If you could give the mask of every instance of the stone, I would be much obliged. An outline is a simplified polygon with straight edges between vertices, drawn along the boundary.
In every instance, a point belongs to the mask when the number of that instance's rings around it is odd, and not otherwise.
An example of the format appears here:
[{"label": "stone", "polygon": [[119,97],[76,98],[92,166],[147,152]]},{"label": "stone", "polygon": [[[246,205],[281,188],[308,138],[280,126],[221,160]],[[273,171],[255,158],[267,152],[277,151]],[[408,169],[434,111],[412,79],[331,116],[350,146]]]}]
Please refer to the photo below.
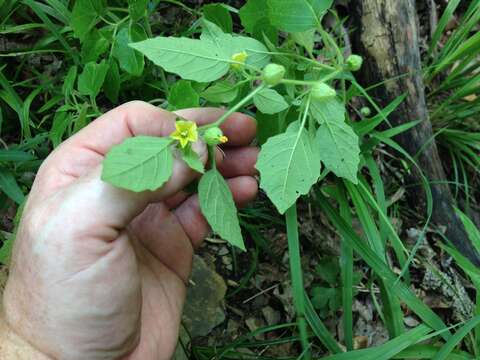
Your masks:
[{"label": "stone", "polygon": [[223,309],[223,301],[226,293],[227,287],[223,278],[206,264],[204,260],[199,256],[195,255],[193,261],[191,280],[196,285],[190,285],[187,292],[187,297],[184,309],[183,318],[183,322],[186,328],[193,338],[207,335],[217,326],[225,320],[225,313]]}]

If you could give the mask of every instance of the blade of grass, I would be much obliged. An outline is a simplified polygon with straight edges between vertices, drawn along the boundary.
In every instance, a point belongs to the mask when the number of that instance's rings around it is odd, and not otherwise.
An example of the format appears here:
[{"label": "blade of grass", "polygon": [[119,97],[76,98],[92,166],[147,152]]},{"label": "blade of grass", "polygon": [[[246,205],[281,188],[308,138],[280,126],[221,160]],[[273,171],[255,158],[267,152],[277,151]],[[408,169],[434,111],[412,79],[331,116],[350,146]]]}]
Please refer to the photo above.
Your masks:
[{"label": "blade of grass", "polygon": [[324,358],[324,360],[350,360],[354,359],[369,360],[388,360],[406,348],[419,341],[419,339],[431,332],[430,328],[424,325],[421,325],[383,344],[376,347],[353,351],[347,353],[334,355]]},{"label": "blade of grass", "polygon": [[473,328],[480,324],[480,315],[477,315],[465,323],[442,347],[438,352],[431,360],[446,360],[451,352],[452,352],[457,345],[461,342],[464,337],[468,335]]},{"label": "blade of grass", "polygon": [[451,335],[449,331],[445,331],[446,327],[441,318],[437,315],[419,299],[415,296],[408,286],[401,281],[397,281],[397,276],[369,247],[340,216],[334,208],[330,204],[325,196],[321,193],[319,189],[315,189],[314,194],[317,204],[337,230],[361,257],[372,269],[390,288],[402,301],[428,325],[434,329],[442,332],[441,335],[447,340]]},{"label": "blade of grass", "polygon": [[303,274],[301,264],[300,246],[299,244],[298,225],[296,204],[294,204],[285,213],[287,233],[289,259],[293,296],[293,300],[296,312],[297,322],[303,350],[307,350],[304,356],[305,359],[310,359],[311,357],[308,350],[310,346],[308,339],[307,324],[305,316],[305,302],[303,280]]},{"label": "blade of grass", "polygon": [[[345,344],[348,350],[353,350],[353,268],[353,249],[342,237],[341,241],[340,256],[341,282],[342,286],[343,329],[344,331]],[[337,184],[337,199],[339,203],[340,213],[341,217],[349,224],[352,224],[350,209],[342,182],[338,181]]]}]

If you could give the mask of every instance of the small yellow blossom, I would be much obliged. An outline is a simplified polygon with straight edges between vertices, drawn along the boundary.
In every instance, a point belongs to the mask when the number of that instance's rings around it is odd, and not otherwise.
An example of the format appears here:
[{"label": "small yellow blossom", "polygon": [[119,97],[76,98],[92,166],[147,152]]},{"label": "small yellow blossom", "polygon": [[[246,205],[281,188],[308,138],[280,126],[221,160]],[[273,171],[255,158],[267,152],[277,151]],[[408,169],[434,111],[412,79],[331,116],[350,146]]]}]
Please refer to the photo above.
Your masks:
[{"label": "small yellow blossom", "polygon": [[218,139],[222,144],[228,142],[228,137],[223,135],[224,136],[220,136]]},{"label": "small yellow blossom", "polygon": [[178,120],[175,124],[176,130],[169,136],[173,139],[178,140],[182,148],[184,148],[191,142],[196,142],[198,138],[197,127],[196,123],[190,121],[182,120]]},{"label": "small yellow blossom", "polygon": [[231,60],[235,61],[237,63],[232,63],[231,66],[232,68],[237,69],[241,69],[246,60],[248,56],[249,55],[245,52],[247,51],[241,51],[243,52],[236,53],[231,56]]}]

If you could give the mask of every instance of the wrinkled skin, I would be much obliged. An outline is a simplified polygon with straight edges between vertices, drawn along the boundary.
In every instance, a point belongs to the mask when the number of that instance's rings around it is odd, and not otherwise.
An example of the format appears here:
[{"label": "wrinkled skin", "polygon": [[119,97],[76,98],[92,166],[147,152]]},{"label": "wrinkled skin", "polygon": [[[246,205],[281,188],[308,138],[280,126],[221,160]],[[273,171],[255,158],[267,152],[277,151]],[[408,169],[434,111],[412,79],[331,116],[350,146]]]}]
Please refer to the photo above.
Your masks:
[{"label": "wrinkled skin", "polygon": [[[4,295],[4,304],[6,319],[11,329],[41,352],[57,359],[169,359],[175,349],[184,299],[194,251],[210,230],[200,213],[197,196],[187,194],[182,189],[197,176],[182,161],[175,161],[172,178],[157,192],[134,193],[115,188],[100,180],[102,159],[111,147],[128,137],[138,135],[165,136],[173,132],[176,115],[142,102],[131,102],[108,112],[58,147],[44,162],[38,173],[24,211],[15,244],[10,275]],[[224,149],[225,157],[218,152],[219,168],[228,181],[237,204],[242,205],[253,199],[257,191],[254,166],[258,150],[248,146],[255,135],[255,122],[244,114],[234,114],[221,127],[230,140]],[[178,114],[201,125],[216,120],[222,112],[219,108],[181,110]],[[206,158],[205,145],[196,142],[194,148],[205,162]]]}]

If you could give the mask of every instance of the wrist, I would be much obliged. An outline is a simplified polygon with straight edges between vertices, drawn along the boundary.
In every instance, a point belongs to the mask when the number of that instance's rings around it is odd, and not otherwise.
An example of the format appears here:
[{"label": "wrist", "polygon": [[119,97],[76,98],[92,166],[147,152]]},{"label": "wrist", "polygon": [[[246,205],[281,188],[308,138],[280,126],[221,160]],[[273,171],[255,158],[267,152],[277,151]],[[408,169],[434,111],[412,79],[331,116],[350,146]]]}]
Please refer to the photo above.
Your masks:
[{"label": "wrist", "polygon": [[5,319],[2,311],[0,311],[0,358],[7,360],[51,360],[51,358],[36,349],[20,336],[13,331],[8,325]]}]

